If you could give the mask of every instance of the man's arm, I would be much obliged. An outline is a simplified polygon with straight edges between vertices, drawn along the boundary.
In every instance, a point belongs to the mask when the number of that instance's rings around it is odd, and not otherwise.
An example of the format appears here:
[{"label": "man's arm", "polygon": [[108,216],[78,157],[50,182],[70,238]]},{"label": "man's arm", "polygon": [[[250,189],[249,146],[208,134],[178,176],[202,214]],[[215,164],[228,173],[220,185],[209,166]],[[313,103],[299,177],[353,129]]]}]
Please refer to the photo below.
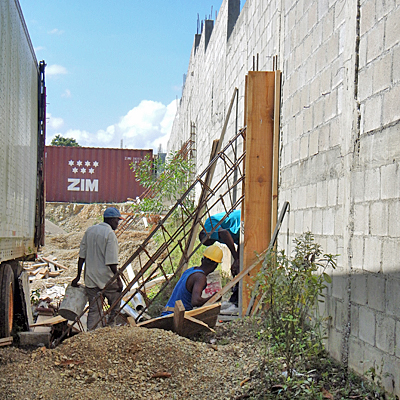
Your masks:
[{"label": "man's arm", "polygon": [[196,273],[192,275],[193,279],[192,296],[191,300],[191,304],[196,307],[202,306],[204,304],[209,300],[212,296],[205,298],[201,296],[203,291],[206,286],[207,282],[207,276],[202,273]]},{"label": "man's arm", "polygon": [[[118,291],[122,291],[123,287],[123,285],[120,276],[118,276],[117,281],[116,280],[118,287]],[[108,266],[115,275],[118,272],[117,265],[118,264],[110,264],[112,265],[108,265]]]},{"label": "man's arm", "polygon": [[80,279],[83,266],[85,259],[80,257],[79,257],[78,262],[78,266],[77,277],[71,282],[71,286],[75,287],[79,287],[79,285],[78,283]]}]

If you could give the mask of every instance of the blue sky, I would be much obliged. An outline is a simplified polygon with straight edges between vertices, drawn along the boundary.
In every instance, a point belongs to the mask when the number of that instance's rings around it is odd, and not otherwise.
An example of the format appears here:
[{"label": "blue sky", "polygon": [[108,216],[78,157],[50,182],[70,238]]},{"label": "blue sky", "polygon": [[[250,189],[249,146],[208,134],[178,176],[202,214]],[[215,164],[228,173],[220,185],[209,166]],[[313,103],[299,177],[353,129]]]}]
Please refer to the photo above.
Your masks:
[{"label": "blue sky", "polygon": [[19,0],[38,60],[45,60],[47,67],[46,81],[47,91],[47,144],[57,134],[76,139],[80,145],[94,147],[119,147],[123,138],[123,148],[153,148],[156,152],[161,142],[164,152],[176,109],[176,99],[181,97],[183,75],[187,70],[197,24],[198,13],[201,20],[211,17],[215,20],[215,12],[219,10],[222,0],[113,0]]}]

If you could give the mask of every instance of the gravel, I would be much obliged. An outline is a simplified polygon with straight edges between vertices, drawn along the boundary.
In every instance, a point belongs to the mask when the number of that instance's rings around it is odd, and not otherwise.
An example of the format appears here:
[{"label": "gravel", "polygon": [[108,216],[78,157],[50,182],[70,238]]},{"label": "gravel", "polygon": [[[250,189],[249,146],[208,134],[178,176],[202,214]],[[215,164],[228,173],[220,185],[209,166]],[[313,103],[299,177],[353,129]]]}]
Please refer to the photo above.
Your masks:
[{"label": "gravel", "polygon": [[[35,350],[28,350],[12,347],[0,349],[0,392],[3,399],[119,399],[240,399],[246,391],[247,384],[257,367],[259,358],[256,341],[246,337],[231,339],[227,333],[227,327],[219,327],[216,335],[206,337],[207,343],[187,339],[170,332],[156,329],[123,327],[108,327],[99,329],[93,332],[82,333],[64,341],[57,349],[40,348]],[[223,345],[218,343],[224,335]]]}]

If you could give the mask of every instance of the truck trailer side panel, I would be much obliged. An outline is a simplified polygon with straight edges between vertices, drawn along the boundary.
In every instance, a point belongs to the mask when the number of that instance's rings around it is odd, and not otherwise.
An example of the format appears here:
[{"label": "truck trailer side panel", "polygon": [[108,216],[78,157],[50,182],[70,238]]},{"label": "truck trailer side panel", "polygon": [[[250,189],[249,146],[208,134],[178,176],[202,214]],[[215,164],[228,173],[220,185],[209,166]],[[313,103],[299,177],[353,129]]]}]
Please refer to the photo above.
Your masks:
[{"label": "truck trailer side panel", "polygon": [[0,134],[0,160],[2,172],[0,176],[0,262],[16,259],[35,252],[35,222],[37,211],[38,142],[39,118],[38,102],[40,87],[39,71],[37,62],[18,1],[14,0],[1,0],[0,5]]}]

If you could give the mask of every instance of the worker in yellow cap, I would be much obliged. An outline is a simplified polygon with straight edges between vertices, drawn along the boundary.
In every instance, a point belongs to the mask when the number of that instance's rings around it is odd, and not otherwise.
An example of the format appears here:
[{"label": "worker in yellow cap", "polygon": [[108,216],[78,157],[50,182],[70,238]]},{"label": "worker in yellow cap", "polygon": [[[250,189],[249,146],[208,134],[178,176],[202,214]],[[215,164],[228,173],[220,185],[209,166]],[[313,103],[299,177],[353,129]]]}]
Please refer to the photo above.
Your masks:
[{"label": "worker in yellow cap", "polygon": [[207,285],[207,275],[213,272],[222,261],[223,252],[217,245],[212,245],[204,251],[200,266],[187,269],[182,275],[175,287],[171,296],[163,310],[162,316],[167,315],[173,312],[176,300],[181,300],[184,306],[186,311],[190,311],[194,307],[198,307],[204,305],[208,301],[211,296],[207,298],[202,298],[202,293]]}]

